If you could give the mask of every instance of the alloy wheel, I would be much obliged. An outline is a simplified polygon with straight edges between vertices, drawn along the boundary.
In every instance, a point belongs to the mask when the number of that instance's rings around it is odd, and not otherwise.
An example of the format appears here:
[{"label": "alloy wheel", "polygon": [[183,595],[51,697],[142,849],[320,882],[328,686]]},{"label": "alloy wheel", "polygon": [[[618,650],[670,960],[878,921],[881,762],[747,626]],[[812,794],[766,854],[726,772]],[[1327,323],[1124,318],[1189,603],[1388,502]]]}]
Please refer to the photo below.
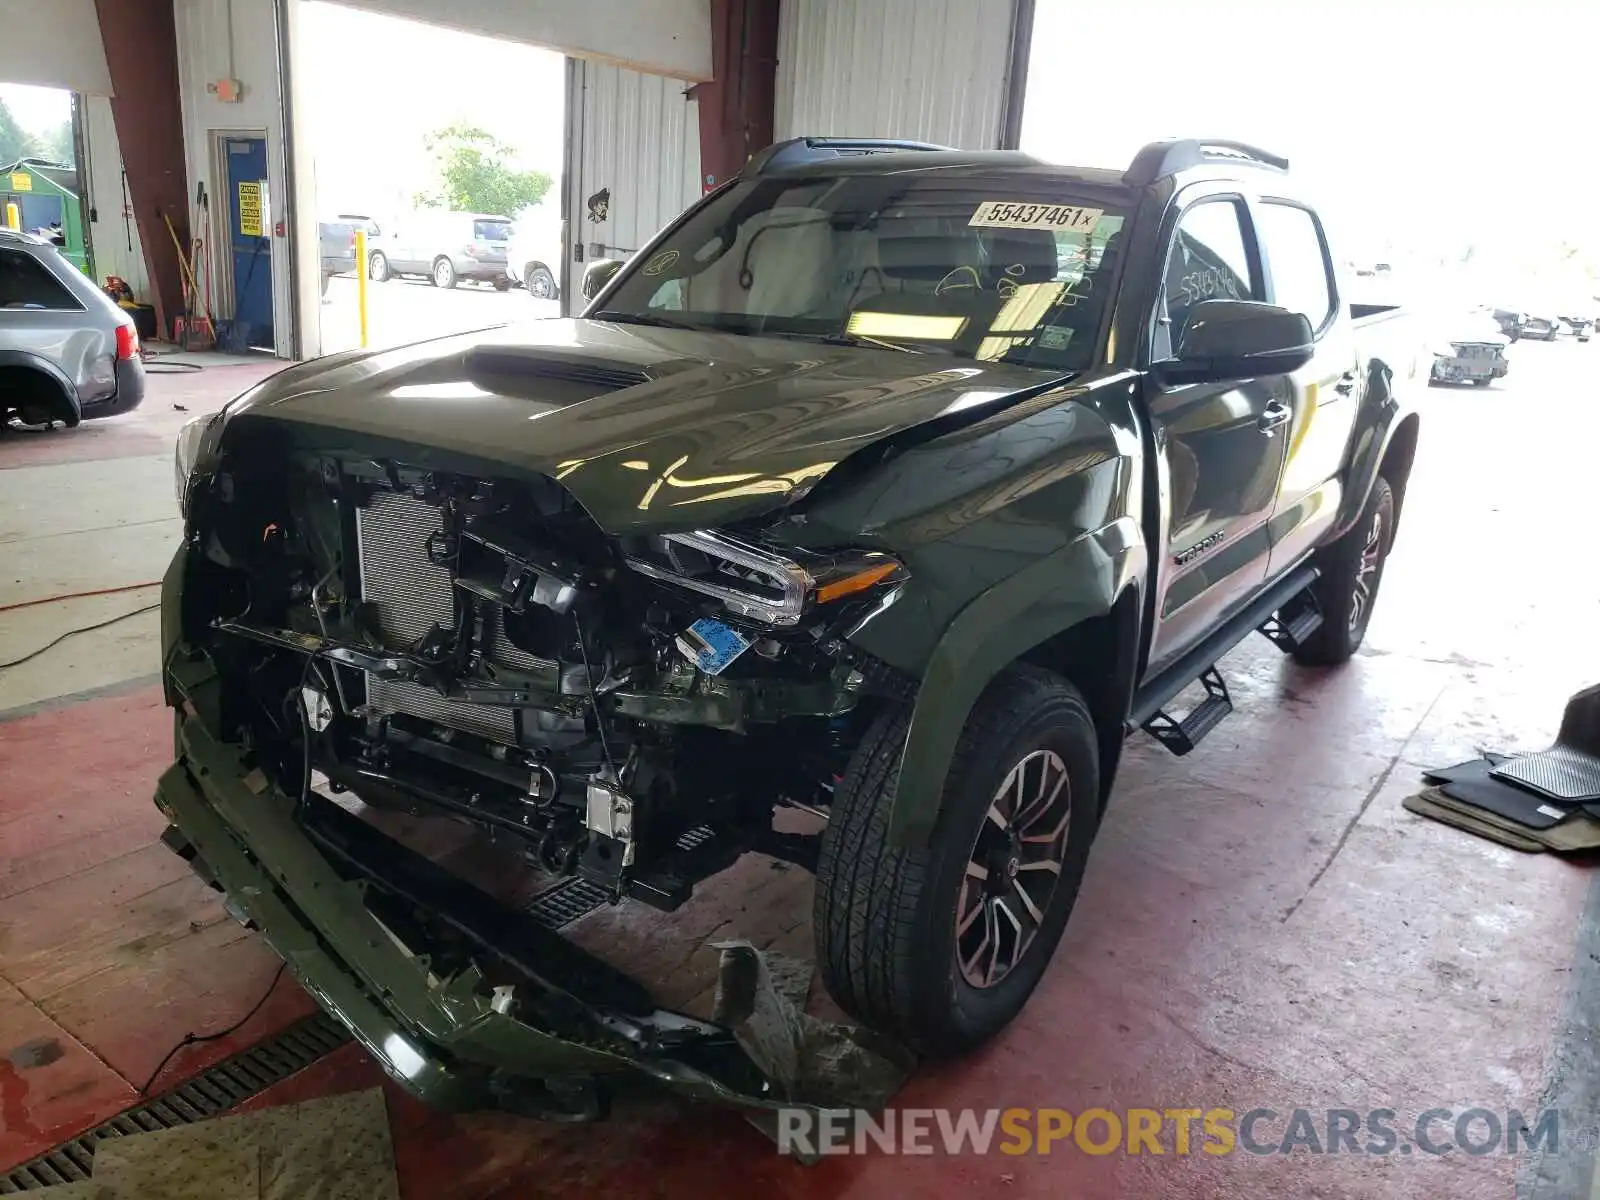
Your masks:
[{"label": "alloy wheel", "polygon": [[1348,629],[1353,633],[1359,632],[1363,627],[1369,613],[1377,586],[1382,557],[1383,541],[1383,517],[1381,509],[1374,513],[1357,569]]},{"label": "alloy wheel", "polygon": [[1072,799],[1066,764],[1053,750],[1035,750],[1016,763],[995,793],[969,858],[956,902],[956,959],[963,978],[978,989],[994,987],[1019,965],[1042,925],[1060,879],[1068,838]]}]

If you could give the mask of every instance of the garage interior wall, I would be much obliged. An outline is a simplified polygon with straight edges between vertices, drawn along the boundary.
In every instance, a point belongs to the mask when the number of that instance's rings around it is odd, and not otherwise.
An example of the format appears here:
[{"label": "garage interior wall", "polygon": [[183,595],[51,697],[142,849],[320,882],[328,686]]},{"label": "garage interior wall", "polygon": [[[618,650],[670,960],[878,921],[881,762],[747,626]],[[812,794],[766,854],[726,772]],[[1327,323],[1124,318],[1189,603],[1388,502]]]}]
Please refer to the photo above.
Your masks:
[{"label": "garage interior wall", "polygon": [[0,41],[0,81],[57,88],[106,96],[113,92],[102,41],[95,0],[0,0],[0,29],[7,33]]},{"label": "garage interior wall", "polygon": [[811,135],[900,137],[972,149],[999,148],[1008,89],[1014,0],[781,0],[779,23],[775,139]]},{"label": "garage interior wall", "polygon": [[[279,79],[275,4],[270,0],[174,0],[187,168],[190,184],[191,222],[199,229],[194,192],[203,180],[211,203],[205,254],[211,302],[218,319],[231,316],[233,300],[229,281],[229,241],[221,195],[224,181],[217,179],[212,152],[214,132],[265,135],[268,167],[269,224],[290,217],[283,169],[284,137]],[[287,238],[274,236],[271,245],[275,352],[282,358],[293,354],[292,302]],[[238,102],[223,102],[207,85],[229,77],[243,84]]]},{"label": "garage interior wall", "polygon": [[709,0],[514,0],[340,0],[345,6],[429,22],[468,32],[528,43],[571,55],[694,80],[708,79],[711,71]]},{"label": "garage interior wall", "polygon": [[[598,258],[627,258],[701,195],[698,102],[686,95],[690,83],[586,60],[568,59],[569,148],[567,177],[568,278],[562,282],[567,311],[578,311],[584,304],[578,288],[586,264]],[[604,220],[594,220],[604,191]]]},{"label": "garage interior wall", "polygon": [[92,241],[96,283],[103,282],[105,276],[116,275],[125,280],[138,298],[147,298],[149,282],[139,230],[132,216],[124,186],[123,163],[108,97],[80,96],[85,162],[82,166],[86,191],[84,210]]}]

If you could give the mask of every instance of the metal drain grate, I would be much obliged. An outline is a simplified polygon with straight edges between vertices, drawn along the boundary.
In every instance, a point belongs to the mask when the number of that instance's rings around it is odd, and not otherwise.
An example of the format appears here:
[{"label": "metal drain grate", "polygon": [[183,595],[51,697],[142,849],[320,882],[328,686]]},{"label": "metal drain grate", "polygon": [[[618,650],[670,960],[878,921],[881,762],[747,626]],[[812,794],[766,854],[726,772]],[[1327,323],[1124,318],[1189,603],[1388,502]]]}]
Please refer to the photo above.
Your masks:
[{"label": "metal drain grate", "polygon": [[678,849],[686,851],[692,850],[715,837],[716,833],[713,828],[707,825],[701,825],[688,830],[681,834],[675,844]]},{"label": "metal drain grate", "polygon": [[90,1178],[96,1144],[102,1140],[195,1123],[221,1114],[350,1042],[346,1029],[324,1013],[317,1013],[301,1019],[274,1036],[220,1062],[168,1092],[135,1107],[0,1176],[0,1195],[39,1191],[52,1186]]},{"label": "metal drain grate", "polygon": [[610,892],[589,881],[574,876],[547,889],[528,903],[526,911],[539,924],[550,930],[558,930],[609,902]]}]

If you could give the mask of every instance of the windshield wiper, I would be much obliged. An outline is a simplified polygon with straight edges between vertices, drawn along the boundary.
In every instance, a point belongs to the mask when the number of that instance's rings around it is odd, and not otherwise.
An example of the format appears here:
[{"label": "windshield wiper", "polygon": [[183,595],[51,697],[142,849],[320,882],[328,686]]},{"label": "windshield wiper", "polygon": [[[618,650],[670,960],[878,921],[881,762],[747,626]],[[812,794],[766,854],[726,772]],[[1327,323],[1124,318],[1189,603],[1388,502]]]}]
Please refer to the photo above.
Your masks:
[{"label": "windshield wiper", "polygon": [[703,327],[673,320],[669,318],[653,314],[625,312],[614,310],[604,310],[593,315],[592,319],[603,320],[617,323],[683,330],[695,330]]},{"label": "windshield wiper", "polygon": [[919,354],[924,352],[909,347],[858,334],[820,334],[786,331],[776,331],[768,329],[760,331],[762,335],[833,345],[856,347],[869,346],[907,353]]}]

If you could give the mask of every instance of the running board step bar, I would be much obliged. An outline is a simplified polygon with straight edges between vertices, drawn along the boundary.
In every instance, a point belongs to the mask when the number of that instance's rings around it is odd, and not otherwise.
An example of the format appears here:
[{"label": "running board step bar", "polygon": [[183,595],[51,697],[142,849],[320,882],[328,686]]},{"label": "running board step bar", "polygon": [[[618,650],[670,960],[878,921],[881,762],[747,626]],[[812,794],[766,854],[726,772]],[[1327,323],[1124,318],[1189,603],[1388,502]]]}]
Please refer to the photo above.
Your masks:
[{"label": "running board step bar", "polygon": [[1181,719],[1160,710],[1144,722],[1142,728],[1176,756],[1186,755],[1224,718],[1232,712],[1232,704],[1225,682],[1213,663],[1198,678],[1207,693],[1206,697]]},{"label": "running board step bar", "polygon": [[1307,642],[1323,625],[1323,617],[1314,593],[1308,589],[1301,592],[1258,626],[1258,631],[1286,654],[1292,653]]},{"label": "running board step bar", "polygon": [[[1124,731],[1145,730],[1177,754],[1185,754],[1231,710],[1227,689],[1216,669],[1216,662],[1249,634],[1269,623],[1278,612],[1293,610],[1290,625],[1308,637],[1311,629],[1300,624],[1297,606],[1303,593],[1318,579],[1318,569],[1306,563],[1271,584],[1205,638],[1146,679],[1133,696]],[[1180,723],[1165,712],[1166,706],[1187,686],[1198,679],[1206,686],[1207,698]]]}]

